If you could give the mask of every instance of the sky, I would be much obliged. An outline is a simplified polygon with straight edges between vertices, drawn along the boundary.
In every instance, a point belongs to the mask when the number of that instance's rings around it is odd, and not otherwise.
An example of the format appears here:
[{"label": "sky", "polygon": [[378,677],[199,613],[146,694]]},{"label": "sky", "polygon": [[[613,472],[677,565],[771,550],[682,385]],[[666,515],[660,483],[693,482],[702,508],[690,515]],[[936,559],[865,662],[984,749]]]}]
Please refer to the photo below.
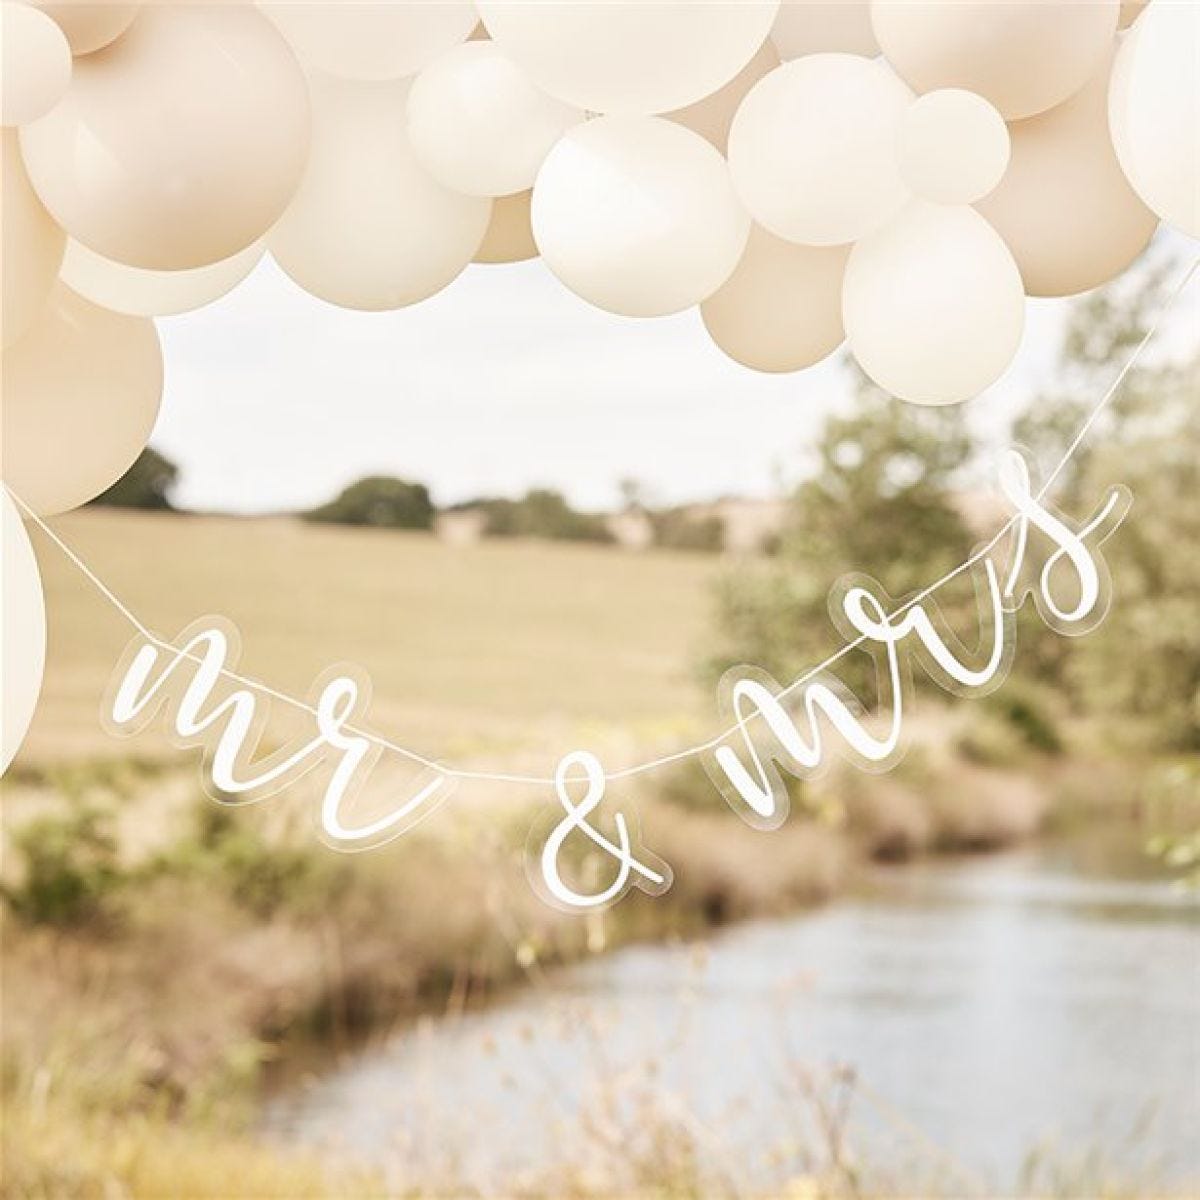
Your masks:
[{"label": "sky", "polygon": [[[519,495],[532,486],[555,486],[580,508],[603,509],[617,505],[621,478],[636,477],[654,503],[775,494],[804,475],[824,415],[847,402],[850,381],[837,356],[804,372],[779,376],[755,373],[729,360],[710,342],[697,310],[659,319],[621,318],[599,311],[568,292],[538,260],[506,266],[473,265],[447,289],[421,304],[391,313],[368,314],[339,309],[303,293],[268,258],[230,295],[198,312],[158,321],[166,363],[165,399],[151,443],[182,468],[177,502],[192,509],[252,513],[304,509],[324,501],[364,474],[389,474],[425,482],[440,506],[482,495]],[[993,388],[968,402],[970,420],[1000,445],[1012,415],[1053,378],[1067,302],[1030,300],[1024,341],[1013,367]],[[1176,355],[1200,344],[1200,286],[1191,286],[1164,325],[1155,356]],[[1190,261],[1196,243],[1166,233],[1164,249]]]}]

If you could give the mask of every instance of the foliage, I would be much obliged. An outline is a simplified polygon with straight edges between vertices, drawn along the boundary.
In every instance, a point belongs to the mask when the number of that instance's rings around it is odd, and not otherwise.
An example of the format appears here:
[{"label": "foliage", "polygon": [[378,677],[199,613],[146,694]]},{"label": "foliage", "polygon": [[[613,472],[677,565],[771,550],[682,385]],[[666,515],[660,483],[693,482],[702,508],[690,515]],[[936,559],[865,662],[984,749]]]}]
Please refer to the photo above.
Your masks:
[{"label": "foliage", "polygon": [[724,548],[725,530],[723,521],[717,515],[695,516],[686,506],[656,510],[650,514],[655,545],[667,549],[713,552],[719,552]]},{"label": "foliage", "polygon": [[578,511],[571,507],[562,494],[552,489],[534,488],[519,500],[500,498],[483,499],[465,507],[482,508],[486,518],[485,532],[486,536],[556,539],[598,542],[610,542],[611,536],[602,517]]},{"label": "foliage", "polygon": [[91,502],[96,505],[149,510],[171,510],[173,506],[170,497],[179,479],[179,468],[154,448],[146,447],[124,475]]},{"label": "foliage", "polygon": [[305,516],[308,521],[404,529],[425,530],[432,528],[435,511],[426,485],[383,476],[371,476],[360,480],[346,488],[333,500],[308,512]]}]

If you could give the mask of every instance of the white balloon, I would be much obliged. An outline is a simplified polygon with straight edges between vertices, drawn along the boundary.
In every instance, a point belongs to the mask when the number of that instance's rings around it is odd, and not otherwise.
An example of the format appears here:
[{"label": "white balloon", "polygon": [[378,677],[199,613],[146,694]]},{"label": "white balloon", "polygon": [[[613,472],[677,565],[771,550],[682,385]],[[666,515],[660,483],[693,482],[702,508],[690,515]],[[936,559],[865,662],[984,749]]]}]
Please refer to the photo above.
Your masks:
[{"label": "white balloon", "polygon": [[1116,55],[1109,93],[1109,123],[1118,161],[1135,190],[1159,218],[1194,237],[1200,237],[1200,4],[1157,0],[1137,17]]},{"label": "white balloon", "polygon": [[167,316],[197,309],[223,296],[249,275],[262,257],[265,247],[260,240],[234,256],[208,266],[178,271],[153,271],[128,266],[105,258],[72,239],[68,240],[60,275],[63,282],[78,294],[98,305],[115,312],[137,316]]},{"label": "white balloon", "polygon": [[14,0],[0,2],[0,123],[6,126],[20,126],[37,119],[54,106],[66,91],[70,83],[72,59],[70,47],[61,29],[44,12]]},{"label": "white balloon", "polygon": [[1019,271],[1004,242],[983,217],[969,207],[939,206],[916,200],[884,228],[858,242],[850,253],[843,286],[843,314],[849,347],[867,375],[891,394],[916,404],[935,405],[955,403],[975,396],[1001,377],[1017,351],[1023,331],[1025,304]]},{"label": "white balloon", "polygon": [[464,43],[438,58],[417,77],[409,94],[407,108],[408,134],[415,154],[430,174],[447,187],[469,195],[502,196],[529,189],[548,151],[565,131],[585,119],[582,111],[539,91],[516,65],[495,43],[484,40]]},{"label": "white balloon", "polygon": [[829,53],[812,55],[783,64],[753,87],[735,115],[729,138],[729,163],[736,189],[755,220],[783,239],[813,245],[834,245],[856,240],[883,224],[908,198],[895,158],[900,125],[913,96],[905,84],[883,64],[854,55]]},{"label": "white balloon", "polygon": [[405,132],[405,108],[410,81],[362,82],[312,75],[313,130],[312,149],[306,173],[291,204],[267,238],[268,247],[280,266],[305,290],[336,305],[363,310],[389,310],[415,303],[443,289],[466,267],[480,245],[488,227],[492,201],[453,192],[431,177],[417,160]]},{"label": "white balloon", "polygon": [[870,14],[870,0],[783,0],[770,35],[782,59],[789,60],[820,52],[842,52],[872,57],[879,53],[879,46],[874,34]]},{"label": "white balloon", "polygon": [[734,192],[723,157],[702,137],[665,119],[649,117],[603,117],[572,129],[552,150],[538,176],[533,192],[532,221],[536,243],[548,266],[567,287],[600,308],[629,316],[655,316],[681,311],[707,298],[726,280],[738,262],[748,234],[749,219]]},{"label": "white balloon", "polygon": [[35,709],[43,678],[46,642],[45,606],[38,565],[20,514],[5,488],[0,484],[0,776],[6,771],[24,738]]},{"label": "white balloon", "polygon": [[707,0],[703,3],[681,3],[677,0],[571,0],[479,0],[478,9],[491,38],[509,54],[541,89],[569,103],[594,112],[628,115],[660,113],[690,105],[721,87],[741,70],[766,38],[778,9],[779,0]]},{"label": "white balloon", "polygon": [[901,175],[908,188],[920,198],[942,204],[968,204],[979,200],[993,191],[1003,176],[1010,157],[1010,134],[1000,113],[984,98],[962,89],[941,89],[919,97],[906,112],[900,129],[899,158]]},{"label": "white balloon", "polygon": [[841,306],[842,284],[849,246],[811,247],[783,241],[758,226],[752,227],[743,257],[727,282],[701,305],[702,318],[714,342],[731,358],[757,371],[795,372],[821,361],[844,341]]},{"label": "white balloon", "polygon": [[398,79],[412,75],[470,35],[478,20],[474,5],[466,0],[368,0],[364,4],[350,0],[327,3],[300,0],[282,3],[263,3],[259,6],[276,23],[305,65],[343,78],[376,81]]}]

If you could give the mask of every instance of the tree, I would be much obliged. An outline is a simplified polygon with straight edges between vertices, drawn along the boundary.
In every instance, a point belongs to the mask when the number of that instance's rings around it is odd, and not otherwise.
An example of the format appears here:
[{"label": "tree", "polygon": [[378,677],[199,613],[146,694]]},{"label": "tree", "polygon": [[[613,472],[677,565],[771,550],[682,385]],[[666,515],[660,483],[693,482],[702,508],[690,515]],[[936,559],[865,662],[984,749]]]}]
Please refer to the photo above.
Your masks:
[{"label": "tree", "polygon": [[589,541],[611,541],[611,536],[603,519],[593,514],[580,512],[571,507],[562,494],[552,489],[536,488],[531,490],[520,500],[497,498],[477,501],[473,506],[484,510],[487,520],[485,532],[489,536],[506,536]]},{"label": "tree", "polygon": [[426,486],[391,477],[371,476],[360,480],[343,490],[337,498],[304,514],[306,521],[323,522],[405,529],[427,530],[432,527],[435,510]]},{"label": "tree", "polygon": [[169,510],[173,508],[170,496],[179,479],[179,468],[158,451],[147,446],[122,477],[92,501],[95,505],[153,510]]}]

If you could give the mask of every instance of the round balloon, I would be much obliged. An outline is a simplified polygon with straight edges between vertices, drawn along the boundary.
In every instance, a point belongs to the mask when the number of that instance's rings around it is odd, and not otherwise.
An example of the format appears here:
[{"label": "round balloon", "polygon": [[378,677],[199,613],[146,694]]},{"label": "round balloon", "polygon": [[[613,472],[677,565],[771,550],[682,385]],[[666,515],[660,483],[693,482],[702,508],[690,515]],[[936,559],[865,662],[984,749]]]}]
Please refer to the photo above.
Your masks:
[{"label": "round balloon", "polygon": [[24,738],[34,712],[42,684],[46,644],[45,606],[37,561],[18,509],[4,487],[0,485],[0,776],[6,771]]},{"label": "round balloon", "polygon": [[152,321],[113,313],[89,303],[59,283],[35,325],[3,355],[4,402],[0,430],[0,474],[4,483],[40,516],[77,508],[106,489],[128,469],[146,444],[157,417],[162,392],[163,368],[159,340]]},{"label": "round balloon", "polygon": [[281,214],[300,179],[308,149],[309,113],[306,81],[291,51],[273,26],[251,7],[230,5],[150,5],[122,37],[103,52],[76,59],[71,87],[53,111],[20,131],[30,179],[49,211],[74,238],[108,259],[152,270],[185,270],[225,260],[259,238]]},{"label": "round balloon", "polygon": [[709,297],[733,272],[746,242],[750,221],[734,192],[723,157],[700,136],[665,119],[650,117],[603,117],[574,128],[554,147],[540,171],[533,191],[532,222],[536,243],[548,266],[568,288],[600,308],[628,316],[656,316],[681,311]]},{"label": "round balloon", "polygon": [[583,112],[538,90],[508,56],[490,40],[465,42],[434,61],[413,83],[407,105],[408,135],[415,154],[431,175],[448,188],[471,195],[500,196],[530,189],[538,170],[550,148],[566,130],[585,119]]},{"label": "round balloon", "polygon": [[1200,237],[1200,4],[1155,2],[1148,6],[1125,36],[1113,67],[1108,103],[1110,130],[1120,165],[1140,197],[1163,220],[1193,237]]},{"label": "round balloon", "polygon": [[722,87],[744,67],[768,35],[780,0],[718,0],[683,4],[661,0],[581,0],[567,4],[557,0],[480,0],[477,7],[490,35],[541,89],[577,107],[600,113],[638,115],[660,113],[687,106]]},{"label": "round balloon", "polygon": [[538,252],[531,228],[531,207],[532,189],[514,195],[501,197],[494,201],[490,221],[482,243],[476,253],[473,262],[489,264],[509,263],[529,260],[537,256]]},{"label": "round balloon", "polygon": [[314,122],[312,152],[306,173],[293,201],[266,241],[279,265],[306,291],[342,307],[365,310],[395,309],[422,300],[448,285],[470,262],[489,227],[491,200],[455,193],[434,179],[418,161],[406,134],[405,108],[410,81],[367,82],[314,76],[312,82]]},{"label": "round balloon", "polygon": [[279,27],[302,60],[312,68],[344,78],[376,81],[400,79],[422,70],[439,55],[467,39],[479,20],[473,4],[466,0],[379,0],[324,3],[302,2],[265,3],[260,6]]},{"label": "round balloon", "polygon": [[1134,191],[1119,167],[1107,126],[1108,63],[1104,64],[1092,81],[1068,101],[1042,114],[1011,125],[1012,160],[1000,185],[978,208],[1005,239],[1019,266],[1027,293],[1034,296],[1065,296],[1083,292],[1115,277],[1133,262],[1148,244],[1159,222]]},{"label": "round balloon", "polygon": [[782,59],[789,60],[820,52],[843,52],[872,58],[880,52],[871,23],[870,0],[783,0],[770,36]]},{"label": "round balloon", "polygon": [[935,205],[917,200],[882,229],[857,243],[849,255],[843,287],[843,314],[849,347],[866,374],[889,393],[916,404],[939,405],[958,402],[976,395],[1002,376],[1018,349],[1023,329],[1025,302],[1018,269],[1003,240],[973,208]]},{"label": "round balloon", "polygon": [[735,114],[749,90],[761,79],[780,64],[780,56],[769,40],[764,42],[747,65],[731,80],[717,91],[690,106],[665,114],[667,118],[698,133],[724,154],[727,149],[729,131]]},{"label": "round balloon", "polygon": [[0,4],[0,123],[6,126],[24,125],[46,113],[62,97],[70,82],[72,61],[70,47],[60,28],[44,12],[14,0],[3,0]]},{"label": "round balloon", "polygon": [[5,349],[22,336],[41,311],[57,276],[64,253],[65,236],[46,211],[30,185],[25,169],[16,132],[6,128],[0,132],[0,186],[2,193],[0,212],[0,277],[3,281],[0,302],[0,330]]},{"label": "round balloon", "polygon": [[71,0],[61,3],[39,1],[36,6],[50,16],[65,34],[73,54],[77,56],[91,53],[108,45],[128,29],[138,12],[138,5]]},{"label": "round balloon", "polygon": [[962,88],[984,96],[1009,120],[1030,116],[1058,104],[1079,89],[1096,72],[1118,28],[1119,0],[1071,0],[1067,2],[1012,0],[914,0],[900,4],[892,0],[873,0],[871,12],[874,31],[885,56],[915,90],[922,93],[941,88]]},{"label": "round balloon", "polygon": [[729,136],[729,164],[736,189],[755,220],[783,239],[811,245],[832,245],[856,240],[884,223],[909,197],[898,171],[896,148],[901,123],[912,98],[910,90],[886,65],[854,55],[827,53],[812,55],[783,64],[752,87],[735,116]]},{"label": "round balloon", "polygon": [[843,277],[849,246],[817,247],[803,246],[781,240],[759,226],[753,226],[740,263],[726,283],[700,306],[703,320],[713,341],[731,358],[758,371],[791,372],[812,366],[836,349],[844,340],[841,306]]},{"label": "round balloon", "polygon": [[973,203],[992,192],[1004,174],[1011,153],[1008,129],[998,111],[979,95],[959,89],[941,89],[918,98],[906,112],[901,127],[898,151],[901,177],[914,195],[932,202],[948,204]]},{"label": "round balloon", "polygon": [[1131,25],[1145,7],[1148,0],[1124,0],[1120,5],[1120,14],[1118,22],[1118,27],[1123,30]]},{"label": "round balloon", "polygon": [[225,295],[251,272],[264,253],[264,245],[258,241],[230,258],[209,266],[180,271],[151,271],[124,265],[102,257],[72,239],[67,245],[61,269],[61,280],[80,296],[115,312],[139,316],[166,316],[197,309]]}]

